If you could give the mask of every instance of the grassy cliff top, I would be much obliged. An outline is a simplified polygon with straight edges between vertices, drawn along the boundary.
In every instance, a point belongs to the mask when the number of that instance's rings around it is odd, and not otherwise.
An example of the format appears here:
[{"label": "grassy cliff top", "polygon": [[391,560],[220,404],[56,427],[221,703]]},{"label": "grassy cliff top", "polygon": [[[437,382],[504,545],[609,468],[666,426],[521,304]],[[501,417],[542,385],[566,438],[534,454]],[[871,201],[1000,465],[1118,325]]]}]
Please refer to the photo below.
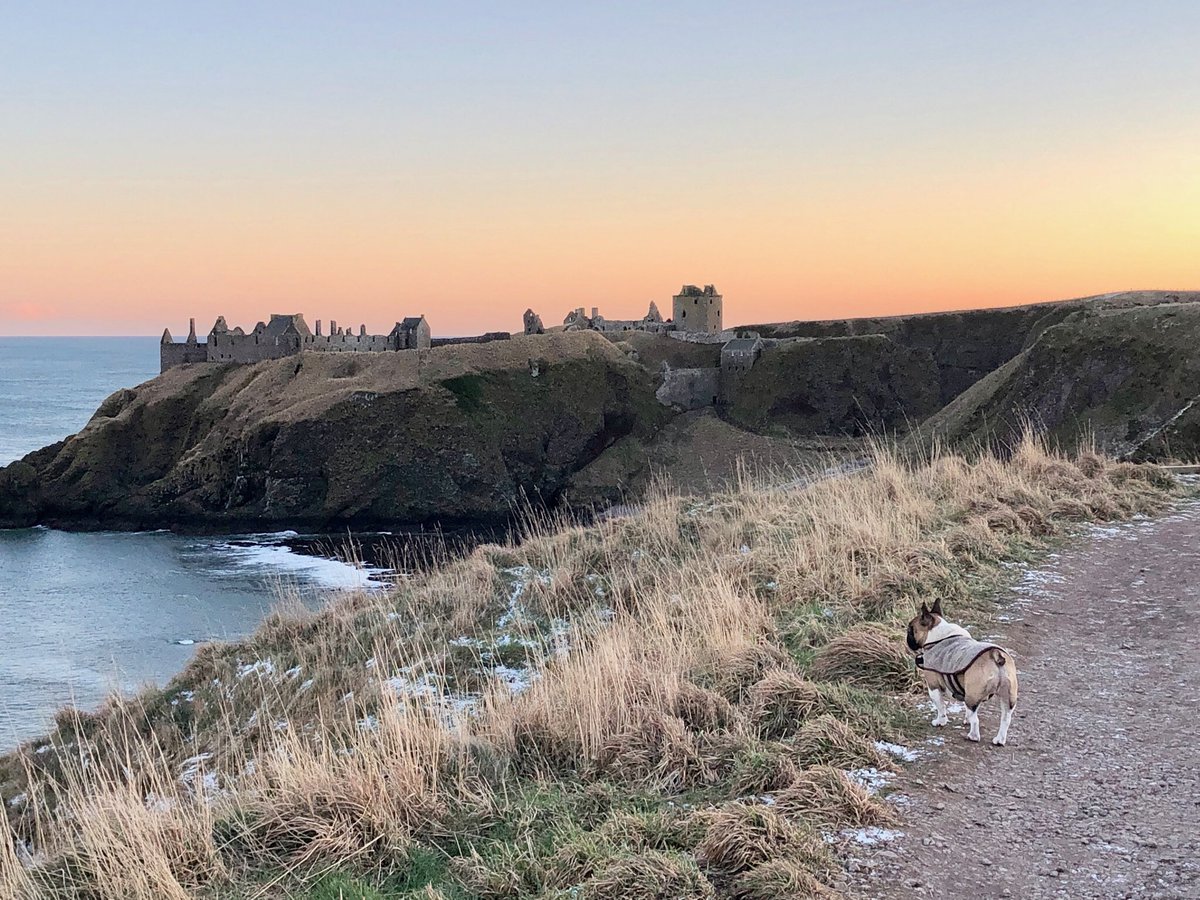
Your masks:
[{"label": "grassy cliff top", "polygon": [[[173,368],[154,379],[119,395],[124,406],[136,399],[144,403],[188,393],[194,385],[220,370],[223,384],[212,396],[210,402],[227,405],[231,415],[241,418],[286,422],[309,418],[358,394],[399,392],[436,384],[458,377],[478,373],[528,370],[531,359],[550,365],[583,359],[602,359],[614,365],[624,365],[624,355],[598,333],[578,332],[539,336],[515,336],[510,340],[476,344],[448,345],[427,350],[380,353],[310,353],[249,365],[195,364]],[[115,410],[111,406],[104,411],[111,416]]]},{"label": "grassy cliff top", "polygon": [[884,330],[902,325],[907,322],[933,319],[939,317],[971,317],[1020,312],[1035,316],[1061,308],[1101,306],[1115,308],[1124,308],[1165,303],[1200,303],[1200,291],[1136,290],[1114,292],[1083,297],[995,307],[969,308],[898,314],[891,316],[854,316],[837,319],[794,320],[753,325],[736,326],[738,329],[757,330],[767,336],[784,336],[784,332],[807,326],[835,326],[840,324],[865,326],[870,330]]}]

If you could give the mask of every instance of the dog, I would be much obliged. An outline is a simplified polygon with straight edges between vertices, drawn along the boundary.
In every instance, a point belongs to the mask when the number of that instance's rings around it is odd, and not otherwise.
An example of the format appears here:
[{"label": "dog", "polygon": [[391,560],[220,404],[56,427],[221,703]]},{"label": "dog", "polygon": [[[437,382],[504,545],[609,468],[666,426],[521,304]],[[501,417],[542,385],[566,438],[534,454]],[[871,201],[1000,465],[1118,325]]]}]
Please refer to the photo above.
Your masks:
[{"label": "dog", "polygon": [[966,629],[945,619],[939,597],[930,609],[923,601],[919,613],[908,623],[906,641],[916,658],[916,665],[937,711],[931,725],[940,726],[947,724],[946,695],[963,702],[967,709],[965,722],[970,728],[965,738],[976,743],[980,740],[978,713],[979,705],[997,696],[1001,706],[1000,726],[992,744],[1005,745],[1018,695],[1018,684],[1016,668],[1010,653],[996,645],[975,641]]}]

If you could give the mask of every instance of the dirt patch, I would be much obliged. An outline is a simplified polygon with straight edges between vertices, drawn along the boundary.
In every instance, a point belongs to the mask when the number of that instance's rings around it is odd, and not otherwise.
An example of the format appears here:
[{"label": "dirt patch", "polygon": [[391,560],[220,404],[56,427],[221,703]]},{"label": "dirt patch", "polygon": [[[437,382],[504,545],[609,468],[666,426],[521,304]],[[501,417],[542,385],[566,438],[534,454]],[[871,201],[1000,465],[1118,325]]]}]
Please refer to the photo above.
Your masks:
[{"label": "dirt patch", "polygon": [[1200,504],[1191,503],[1169,518],[1092,529],[1088,538],[1027,574],[1002,615],[1004,634],[974,634],[1003,642],[1017,654],[1022,694],[1006,748],[991,746],[999,715],[990,703],[982,716],[982,744],[962,741],[961,712],[951,714],[951,726],[929,730],[934,746],[896,782],[905,816],[904,834],[882,849],[862,850],[850,860],[852,897],[1169,898],[1200,897],[1200,747],[1195,734],[1200,703]]}]

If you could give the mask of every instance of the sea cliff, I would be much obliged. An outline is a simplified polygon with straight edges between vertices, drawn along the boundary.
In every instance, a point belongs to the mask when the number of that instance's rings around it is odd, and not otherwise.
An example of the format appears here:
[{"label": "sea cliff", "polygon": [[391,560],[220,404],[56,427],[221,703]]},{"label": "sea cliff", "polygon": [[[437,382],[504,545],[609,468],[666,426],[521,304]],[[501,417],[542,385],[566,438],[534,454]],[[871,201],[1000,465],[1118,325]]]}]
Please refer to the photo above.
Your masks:
[{"label": "sea cliff", "polygon": [[252,365],[197,364],[172,369],[155,379],[109,397],[81,432],[0,470],[0,528],[45,524],[77,528],[375,527],[405,524],[495,521],[504,518],[520,503],[552,501],[571,476],[621,438],[650,436],[669,413],[654,399],[653,376],[596,333],[579,333],[522,338],[492,344],[387,354],[339,355],[310,354]]}]

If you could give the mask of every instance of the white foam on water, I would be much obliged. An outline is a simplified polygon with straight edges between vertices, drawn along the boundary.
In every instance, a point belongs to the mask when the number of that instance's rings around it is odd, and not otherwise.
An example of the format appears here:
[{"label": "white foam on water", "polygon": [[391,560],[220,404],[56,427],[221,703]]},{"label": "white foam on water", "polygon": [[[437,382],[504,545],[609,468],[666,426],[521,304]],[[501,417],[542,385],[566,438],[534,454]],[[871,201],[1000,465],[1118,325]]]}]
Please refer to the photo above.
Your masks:
[{"label": "white foam on water", "polygon": [[247,570],[258,571],[264,576],[298,580],[307,585],[330,590],[372,590],[385,586],[382,576],[388,573],[386,569],[354,565],[338,560],[298,553],[279,541],[296,536],[294,532],[285,532],[275,535],[252,536],[245,542],[225,542],[214,545],[213,549],[219,553],[231,572],[244,576]]}]

